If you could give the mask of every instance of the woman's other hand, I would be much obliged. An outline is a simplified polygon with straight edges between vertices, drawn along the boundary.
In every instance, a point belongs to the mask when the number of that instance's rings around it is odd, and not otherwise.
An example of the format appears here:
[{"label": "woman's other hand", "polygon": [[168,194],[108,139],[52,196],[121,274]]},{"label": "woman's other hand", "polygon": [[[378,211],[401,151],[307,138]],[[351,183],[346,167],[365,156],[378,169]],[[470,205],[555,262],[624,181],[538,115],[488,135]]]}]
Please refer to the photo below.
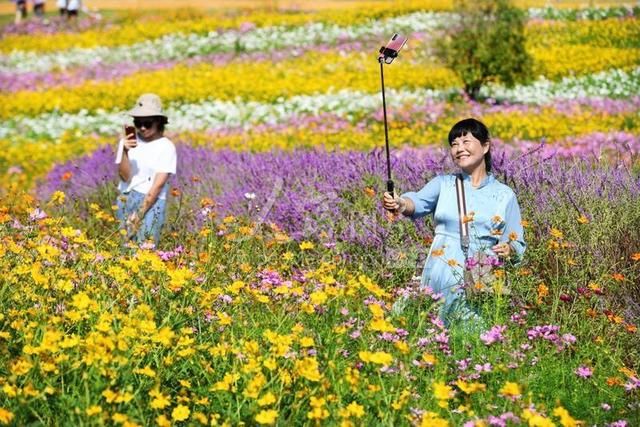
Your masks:
[{"label": "woman's other hand", "polygon": [[141,223],[141,219],[139,216],[138,212],[132,212],[127,219],[126,223],[130,233],[133,234],[137,233]]},{"label": "woman's other hand", "polygon": [[511,255],[513,250],[510,244],[506,242],[502,242],[495,245],[492,247],[492,251],[497,255],[502,258],[509,258]]}]

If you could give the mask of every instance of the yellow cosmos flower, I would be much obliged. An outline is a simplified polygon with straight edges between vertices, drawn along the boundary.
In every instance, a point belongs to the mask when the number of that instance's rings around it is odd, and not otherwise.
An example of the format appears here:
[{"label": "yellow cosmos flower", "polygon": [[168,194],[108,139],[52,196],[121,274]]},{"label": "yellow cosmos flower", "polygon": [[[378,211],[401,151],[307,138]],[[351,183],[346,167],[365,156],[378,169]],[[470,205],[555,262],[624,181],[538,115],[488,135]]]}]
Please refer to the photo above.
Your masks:
[{"label": "yellow cosmos flower", "polygon": [[171,425],[171,421],[164,415],[158,415],[160,416],[156,417],[156,423],[158,427],[170,427]]},{"label": "yellow cosmos flower", "polygon": [[183,405],[177,405],[173,410],[171,416],[173,420],[178,421],[183,421],[189,418],[190,412],[189,408]]},{"label": "yellow cosmos flower", "polygon": [[15,375],[20,376],[27,374],[31,369],[34,366],[28,361],[23,359],[19,359],[12,363],[10,369],[11,373]]},{"label": "yellow cosmos flower", "polygon": [[261,398],[257,400],[258,405],[261,406],[267,406],[272,404],[276,402],[276,398],[274,394],[270,392],[268,392]]},{"label": "yellow cosmos flower", "polygon": [[392,355],[388,353],[382,351],[374,352],[362,351],[358,353],[360,358],[363,362],[372,363],[381,365],[388,366],[392,364],[394,359]]},{"label": "yellow cosmos flower", "polygon": [[397,330],[396,329],[392,324],[388,322],[383,318],[373,319],[369,324],[369,328],[374,331],[383,332],[394,332]]},{"label": "yellow cosmos flower", "polygon": [[3,408],[0,408],[0,423],[6,425],[8,425],[12,421],[14,417],[13,413]]},{"label": "yellow cosmos flower", "polygon": [[279,413],[275,410],[262,410],[261,412],[256,415],[255,420],[258,424],[265,425],[273,425],[277,419]]},{"label": "yellow cosmos flower", "polygon": [[555,423],[551,420],[537,413],[532,411],[529,409],[525,409],[522,413],[522,418],[527,422],[529,426],[534,427],[555,427]]},{"label": "yellow cosmos flower", "polygon": [[423,427],[449,427],[449,422],[439,417],[439,415],[435,413],[427,411],[422,415],[420,426]]},{"label": "yellow cosmos flower", "polygon": [[519,398],[522,394],[520,387],[517,383],[511,382],[506,382],[504,386],[500,389],[499,394],[509,398],[515,399]]},{"label": "yellow cosmos flower", "polygon": [[298,375],[309,380],[314,382],[319,381],[322,377],[319,370],[319,365],[317,361],[314,357],[306,357],[301,360],[295,361],[295,370]]},{"label": "yellow cosmos flower", "polygon": [[356,402],[352,402],[347,406],[347,410],[350,415],[357,418],[361,418],[365,414],[364,407]]},{"label": "yellow cosmos flower", "polygon": [[315,246],[312,242],[306,241],[304,241],[299,244],[299,246],[300,250],[304,251],[306,250],[310,250],[315,248]]},{"label": "yellow cosmos flower", "polygon": [[562,231],[559,230],[555,228],[551,228],[550,233],[550,235],[556,239],[563,239],[564,236]]},{"label": "yellow cosmos flower", "polygon": [[456,383],[457,387],[461,390],[467,394],[471,394],[480,391],[485,391],[486,389],[486,385],[481,383],[474,382],[470,383],[461,380],[457,380]]},{"label": "yellow cosmos flower", "polygon": [[169,397],[161,393],[158,393],[150,403],[150,407],[154,409],[163,409],[171,404]]},{"label": "yellow cosmos flower", "polygon": [[560,418],[560,422],[563,427],[577,427],[583,424],[573,418],[565,408],[561,407],[556,407],[553,412],[553,415]]},{"label": "yellow cosmos flower", "polygon": [[55,204],[61,205],[64,203],[65,199],[65,193],[61,191],[55,191],[51,196],[50,201]]},{"label": "yellow cosmos flower", "polygon": [[303,347],[307,348],[310,347],[314,347],[315,343],[314,344],[314,339],[310,337],[302,337],[299,342],[300,342],[300,346]]},{"label": "yellow cosmos flower", "polygon": [[443,381],[433,382],[432,388],[433,386],[433,393],[434,397],[438,400],[448,400],[454,397],[455,395],[453,388],[443,382]]},{"label": "yellow cosmos flower", "polygon": [[321,291],[316,291],[310,294],[310,298],[311,302],[315,305],[321,305],[328,300],[328,296],[325,292]]},{"label": "yellow cosmos flower", "polygon": [[101,406],[97,405],[93,405],[93,406],[88,407],[85,412],[87,416],[91,416],[99,414],[103,411],[102,410]]}]

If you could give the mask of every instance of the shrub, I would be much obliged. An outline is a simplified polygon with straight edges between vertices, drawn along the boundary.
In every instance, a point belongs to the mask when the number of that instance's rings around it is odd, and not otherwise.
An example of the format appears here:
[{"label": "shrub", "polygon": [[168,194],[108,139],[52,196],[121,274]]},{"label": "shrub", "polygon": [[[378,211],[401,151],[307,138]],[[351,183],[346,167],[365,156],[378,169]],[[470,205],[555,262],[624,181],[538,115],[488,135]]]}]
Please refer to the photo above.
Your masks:
[{"label": "shrub", "polygon": [[484,0],[477,2],[458,0],[455,9],[459,15],[459,22],[448,33],[442,41],[440,48],[440,55],[446,64],[459,75],[463,82],[465,92],[473,99],[477,99],[481,87],[491,81],[497,80],[508,86],[529,80],[532,73],[532,59],[525,49],[525,39],[524,30],[526,19],[524,12],[515,7],[507,0]]}]

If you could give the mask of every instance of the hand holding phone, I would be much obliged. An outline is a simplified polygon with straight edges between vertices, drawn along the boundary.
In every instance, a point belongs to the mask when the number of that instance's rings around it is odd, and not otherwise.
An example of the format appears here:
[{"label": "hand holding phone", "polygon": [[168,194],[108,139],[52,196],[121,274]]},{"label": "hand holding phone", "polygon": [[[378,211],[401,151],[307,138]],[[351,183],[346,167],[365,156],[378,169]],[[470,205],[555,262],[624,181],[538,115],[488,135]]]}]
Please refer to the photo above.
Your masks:
[{"label": "hand holding phone", "polygon": [[386,46],[382,46],[379,52],[378,61],[381,63],[391,64],[398,55],[398,53],[407,42],[407,38],[395,33],[388,42]]},{"label": "hand holding phone", "polygon": [[134,126],[125,124],[123,126],[125,137],[124,146],[127,151],[132,148],[135,148],[137,145],[136,134],[136,130]]}]

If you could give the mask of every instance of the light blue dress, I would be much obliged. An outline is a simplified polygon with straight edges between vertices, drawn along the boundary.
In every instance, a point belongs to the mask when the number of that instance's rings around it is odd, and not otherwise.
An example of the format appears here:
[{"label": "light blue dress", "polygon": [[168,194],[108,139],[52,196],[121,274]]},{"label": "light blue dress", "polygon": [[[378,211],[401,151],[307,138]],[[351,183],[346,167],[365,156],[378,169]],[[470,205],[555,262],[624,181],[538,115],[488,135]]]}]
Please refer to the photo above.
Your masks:
[{"label": "light blue dress", "polygon": [[[436,293],[442,294],[444,301],[440,315],[441,319],[447,323],[454,318],[467,318],[474,315],[473,310],[465,303],[464,294],[460,286],[462,281],[465,259],[461,246],[459,220],[455,183],[456,175],[441,175],[431,180],[419,191],[406,193],[401,196],[412,200],[415,206],[414,219],[433,214],[435,229],[435,236],[425,263],[422,278],[422,285],[431,287]],[[515,261],[521,259],[526,247],[519,205],[512,189],[496,180],[490,173],[477,188],[471,185],[470,176],[463,172],[467,215],[473,215],[473,221],[469,222],[470,247],[468,256],[472,257],[480,251],[495,256],[490,248],[500,242],[510,242],[515,252]]]}]

